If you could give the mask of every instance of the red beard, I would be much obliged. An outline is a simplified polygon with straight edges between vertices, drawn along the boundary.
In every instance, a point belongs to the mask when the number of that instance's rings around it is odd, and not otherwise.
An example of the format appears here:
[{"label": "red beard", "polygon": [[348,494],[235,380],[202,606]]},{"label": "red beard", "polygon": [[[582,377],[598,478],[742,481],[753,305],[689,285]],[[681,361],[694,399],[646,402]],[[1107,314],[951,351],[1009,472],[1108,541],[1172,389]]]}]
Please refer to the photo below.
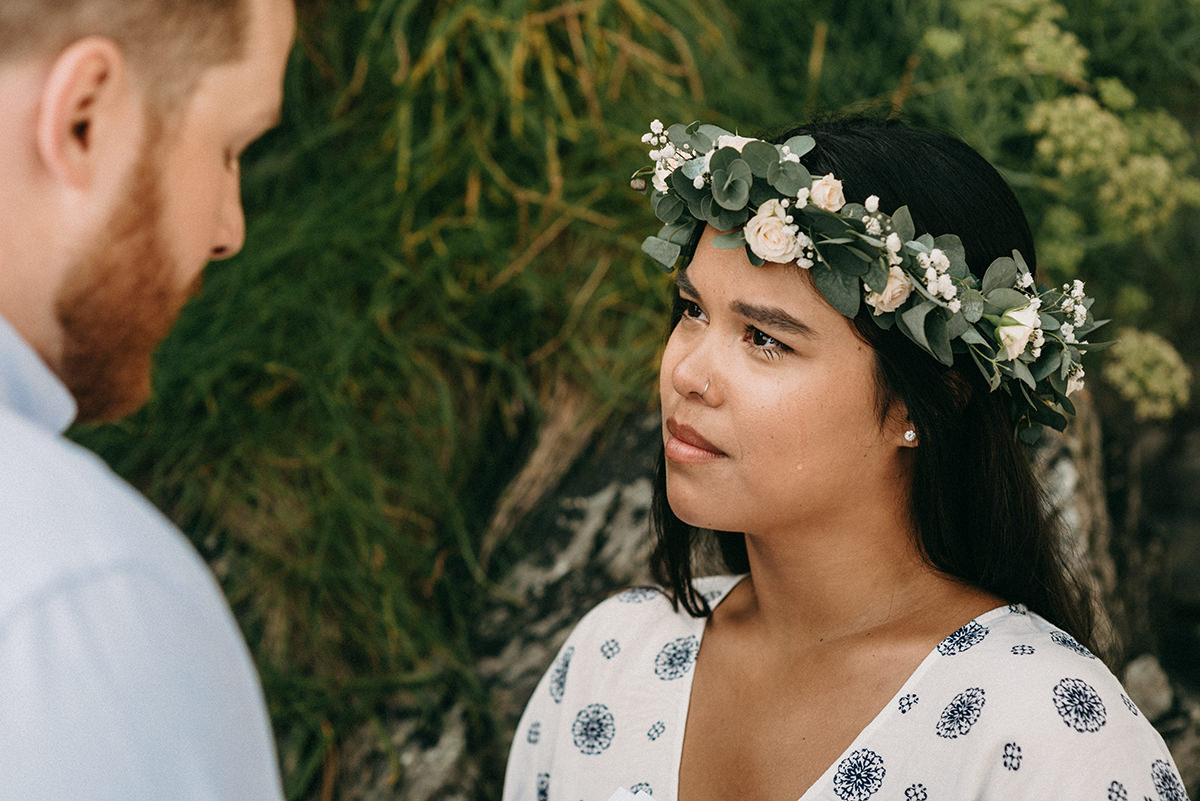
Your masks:
[{"label": "red beard", "polygon": [[79,422],[113,421],[139,408],[150,396],[151,354],[171,328],[185,302],[199,286],[199,278],[189,287],[176,287],[177,267],[162,234],[162,200],[155,131],[149,130],[147,144],[132,171],[128,186],[99,240],[68,273],[56,297],[56,311],[63,333],[63,349],[59,375],[76,399]]}]

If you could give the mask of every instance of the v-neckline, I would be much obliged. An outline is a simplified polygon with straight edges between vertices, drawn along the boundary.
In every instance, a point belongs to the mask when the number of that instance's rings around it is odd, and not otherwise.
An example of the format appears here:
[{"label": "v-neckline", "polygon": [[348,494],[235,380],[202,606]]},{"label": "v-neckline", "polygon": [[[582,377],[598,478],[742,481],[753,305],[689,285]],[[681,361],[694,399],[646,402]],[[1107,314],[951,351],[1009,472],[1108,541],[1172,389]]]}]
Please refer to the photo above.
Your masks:
[{"label": "v-neckline", "polygon": [[[849,744],[802,794],[795,801],[816,801],[820,796],[821,789],[831,782],[839,764],[856,750],[862,747],[861,743],[871,735],[884,721],[889,711],[895,708],[899,699],[910,692],[913,686],[919,682],[941,655],[937,649],[944,639],[934,645],[896,692],[858,733]],[[700,630],[695,635],[697,639],[697,659],[685,678],[686,685],[683,689],[684,708],[682,718],[682,734],[678,739],[675,757],[675,767],[671,774],[673,780],[672,797],[679,801],[680,771],[682,767],[682,752],[691,705],[693,684],[707,626],[708,618],[696,618]],[[713,612],[749,574],[728,577],[733,580],[710,602]],[[1005,604],[993,608],[967,621],[963,625],[973,622],[985,623],[1000,614],[1011,612],[1011,605]]]}]

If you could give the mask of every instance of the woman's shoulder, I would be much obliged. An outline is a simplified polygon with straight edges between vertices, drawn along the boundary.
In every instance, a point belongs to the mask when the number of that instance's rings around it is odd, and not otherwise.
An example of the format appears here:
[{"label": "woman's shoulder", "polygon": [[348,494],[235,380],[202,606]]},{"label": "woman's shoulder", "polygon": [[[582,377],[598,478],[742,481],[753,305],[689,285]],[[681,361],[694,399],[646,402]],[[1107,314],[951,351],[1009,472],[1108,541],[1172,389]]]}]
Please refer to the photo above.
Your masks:
[{"label": "woman's shoulder", "polygon": [[[616,628],[630,635],[657,630],[667,633],[694,634],[697,628],[703,628],[703,618],[693,618],[671,595],[666,589],[656,585],[637,585],[620,590],[599,603],[582,618],[571,636],[572,640],[588,639],[607,634]],[[714,608],[740,580],[740,576],[718,575],[696,578],[692,583],[695,590]]]},{"label": "woman's shoulder", "polygon": [[964,676],[976,675],[988,678],[1009,695],[1040,693],[1046,680],[1052,681],[1052,694],[1062,687],[1080,687],[1084,684],[1097,690],[1103,689],[1114,701],[1119,699],[1122,707],[1134,709],[1132,703],[1107,665],[1072,635],[1020,604],[1010,604],[979,616],[945,638],[935,649],[941,667],[958,666]]},{"label": "woman's shoulder", "polygon": [[942,640],[901,691],[888,717],[887,736],[891,745],[925,741],[928,763],[960,759],[961,795],[981,798],[1051,796],[1065,798],[1139,798],[1166,790],[1164,798],[1183,799],[1187,796],[1170,794],[1181,787],[1167,747],[1107,666],[1071,635],[1021,605],[1011,605],[981,615]]}]

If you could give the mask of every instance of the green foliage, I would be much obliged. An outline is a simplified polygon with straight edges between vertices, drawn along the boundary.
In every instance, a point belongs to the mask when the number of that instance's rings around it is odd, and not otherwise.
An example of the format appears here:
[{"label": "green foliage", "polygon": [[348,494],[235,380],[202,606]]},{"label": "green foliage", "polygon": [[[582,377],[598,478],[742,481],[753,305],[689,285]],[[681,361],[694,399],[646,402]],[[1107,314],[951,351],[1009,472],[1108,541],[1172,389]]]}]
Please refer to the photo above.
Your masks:
[{"label": "green foliage", "polygon": [[[892,108],[957,132],[1004,169],[1038,228],[1044,266],[1056,280],[1085,275],[1091,293],[1122,307],[1126,322],[1194,336],[1196,229],[1181,222],[1192,211],[1198,6],[1169,0],[1003,0],[731,3],[724,0],[318,1],[302,4],[302,33],[288,76],[284,125],[251,152],[244,165],[249,246],[241,257],[209,267],[206,287],[159,354],[155,402],[128,422],[75,432],[145,491],[192,537],[219,575],[258,662],[279,735],[289,798],[312,797],[335,776],[334,747],[385,704],[432,730],[452,699],[468,706],[474,747],[488,753],[502,739],[474,673],[474,620],[497,597],[491,583],[516,556],[501,540],[483,541],[498,498],[526,454],[551,395],[563,384],[583,388],[595,419],[648,404],[665,323],[665,280],[638,249],[655,221],[627,182],[646,157],[639,138],[649,119],[716,119],[731,130],[778,128],[823,109]],[[1137,210],[1137,225],[1120,218],[1121,207]],[[1111,139],[1074,142],[1083,130]]]}]

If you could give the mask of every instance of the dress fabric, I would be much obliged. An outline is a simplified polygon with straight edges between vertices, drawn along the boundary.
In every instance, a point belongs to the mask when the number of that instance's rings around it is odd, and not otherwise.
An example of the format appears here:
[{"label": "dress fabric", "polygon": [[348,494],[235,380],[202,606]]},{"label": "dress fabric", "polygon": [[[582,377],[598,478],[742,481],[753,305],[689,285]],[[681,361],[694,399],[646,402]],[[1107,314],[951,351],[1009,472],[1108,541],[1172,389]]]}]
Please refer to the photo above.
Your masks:
[{"label": "dress fabric", "polygon": [[[801,801],[939,801],[1037,799],[1064,801],[1184,801],[1188,798],[1164,742],[1103,663],[1069,635],[1019,604],[987,611],[946,638],[923,661],[888,704],[810,788],[796,788]],[[705,623],[675,610],[657,588],[633,588],[602,602],[578,624],[537,686],[517,727],[505,777],[503,801],[606,801],[617,788],[646,792],[659,801],[675,801],[693,669]],[[695,587],[716,606],[741,577],[718,576],[695,580]]]},{"label": "dress fabric", "polygon": [[65,801],[283,801],[278,765],[262,691],[246,645],[210,571],[180,532],[94,455],[60,436],[75,414],[75,404],[66,388],[4,319],[0,318],[0,717],[0,801]]}]

